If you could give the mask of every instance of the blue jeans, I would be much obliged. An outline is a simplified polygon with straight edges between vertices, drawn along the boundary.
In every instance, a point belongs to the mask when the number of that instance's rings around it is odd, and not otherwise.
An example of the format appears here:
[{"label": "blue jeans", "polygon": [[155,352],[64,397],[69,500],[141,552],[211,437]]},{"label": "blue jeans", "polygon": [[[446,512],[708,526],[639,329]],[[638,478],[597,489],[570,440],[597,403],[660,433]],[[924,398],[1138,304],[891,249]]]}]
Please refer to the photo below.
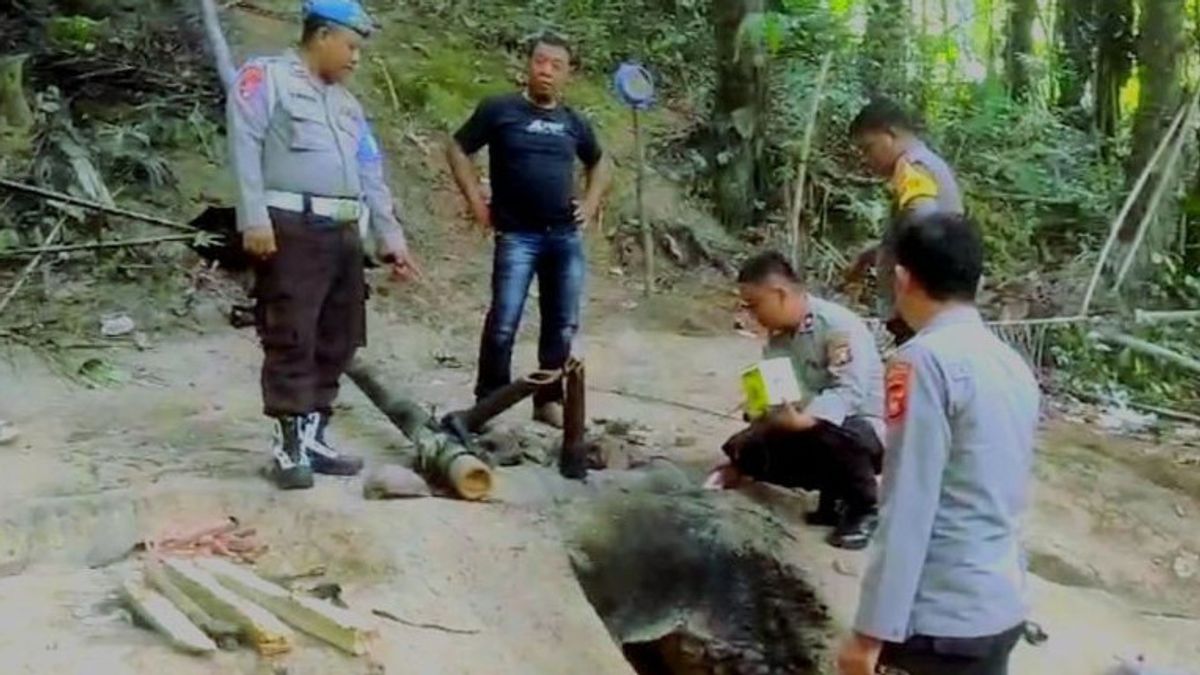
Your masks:
[{"label": "blue jeans", "polygon": [[[539,368],[552,370],[562,368],[571,354],[572,342],[580,324],[580,302],[586,266],[581,232],[573,230],[534,232],[501,232],[496,235],[492,282],[492,302],[481,337],[478,377],[475,392],[478,399],[511,382],[512,352],[532,279],[536,274],[539,284],[539,304],[541,323],[538,347]],[[563,393],[560,386],[541,389],[534,396],[535,404],[561,401]]]}]

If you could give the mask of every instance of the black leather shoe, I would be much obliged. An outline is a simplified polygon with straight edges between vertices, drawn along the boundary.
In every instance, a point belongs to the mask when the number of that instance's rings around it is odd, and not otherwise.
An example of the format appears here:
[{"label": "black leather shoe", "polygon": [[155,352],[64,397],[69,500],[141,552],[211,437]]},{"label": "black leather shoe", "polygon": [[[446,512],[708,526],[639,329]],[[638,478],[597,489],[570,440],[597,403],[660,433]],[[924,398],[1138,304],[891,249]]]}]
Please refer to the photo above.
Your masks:
[{"label": "black leather shoe", "polygon": [[847,513],[827,539],[827,543],[837,548],[849,550],[861,550],[868,546],[878,524],[878,516],[876,511],[852,513]]}]

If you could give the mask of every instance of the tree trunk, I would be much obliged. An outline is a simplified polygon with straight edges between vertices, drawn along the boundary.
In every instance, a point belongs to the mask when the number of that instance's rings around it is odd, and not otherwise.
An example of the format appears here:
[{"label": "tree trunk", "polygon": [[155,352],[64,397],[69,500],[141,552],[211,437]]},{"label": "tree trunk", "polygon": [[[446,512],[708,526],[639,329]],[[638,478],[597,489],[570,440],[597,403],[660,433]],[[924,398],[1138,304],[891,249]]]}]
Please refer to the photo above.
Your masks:
[{"label": "tree trunk", "polygon": [[1079,107],[1093,74],[1096,44],[1097,0],[1059,0],[1058,32],[1059,66],[1057,70],[1058,92],[1058,108],[1065,110],[1073,110]]},{"label": "tree trunk", "polygon": [[883,96],[899,99],[908,99],[907,72],[908,27],[909,23],[907,0],[871,0],[868,8],[867,21],[860,59],[860,65],[867,88],[867,94],[872,97]]},{"label": "tree trunk", "polygon": [[1133,0],[1097,0],[1097,30],[1096,34],[1097,52],[1095,83],[1095,111],[1096,127],[1105,140],[1104,148],[1106,156],[1112,152],[1111,143],[1118,131],[1121,117],[1120,94],[1132,73],[1134,43],[1133,32],[1134,9]]},{"label": "tree trunk", "polygon": [[[1185,24],[1185,0],[1144,0],[1140,21],[1137,43],[1140,83],[1138,107],[1134,121],[1131,152],[1126,174],[1132,180],[1144,169],[1153,151],[1170,124],[1182,102],[1182,67],[1186,47]],[[1122,241],[1128,241],[1136,231],[1137,218],[1130,218],[1121,231]],[[1144,250],[1156,251],[1155,243],[1161,241],[1160,236],[1148,239]]]},{"label": "tree trunk", "polygon": [[755,222],[755,206],[766,182],[762,169],[762,153],[765,133],[767,94],[765,58],[761,37],[744,34],[740,29],[747,15],[763,11],[763,0],[712,0],[711,16],[717,47],[717,86],[715,96],[713,127],[715,142],[714,195],[719,218],[724,225],[732,229],[745,229]]},{"label": "tree trunk", "polygon": [[1038,10],[1037,0],[1011,0],[1009,7],[1008,26],[1008,37],[1005,50],[1005,64],[1009,87],[1012,97],[1016,100],[1023,101],[1028,100],[1032,84],[1029,61],[1033,54],[1033,29]]}]

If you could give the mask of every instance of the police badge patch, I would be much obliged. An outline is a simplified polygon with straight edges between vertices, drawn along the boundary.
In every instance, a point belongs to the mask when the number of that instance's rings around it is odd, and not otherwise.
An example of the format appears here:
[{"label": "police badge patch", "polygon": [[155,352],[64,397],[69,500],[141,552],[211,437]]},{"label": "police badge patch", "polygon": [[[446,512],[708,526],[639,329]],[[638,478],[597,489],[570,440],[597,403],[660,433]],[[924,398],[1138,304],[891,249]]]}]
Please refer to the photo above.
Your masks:
[{"label": "police badge patch", "polygon": [[906,413],[908,392],[912,369],[912,365],[904,361],[893,361],[888,364],[885,379],[885,412],[887,422],[891,423],[901,420]]},{"label": "police badge patch", "polygon": [[848,336],[838,334],[831,337],[827,344],[827,357],[830,368],[840,368],[852,362],[853,356]]},{"label": "police badge patch", "polygon": [[258,65],[249,65],[243,69],[237,81],[237,90],[239,95],[242,100],[247,101],[257,94],[264,82],[264,69]]}]

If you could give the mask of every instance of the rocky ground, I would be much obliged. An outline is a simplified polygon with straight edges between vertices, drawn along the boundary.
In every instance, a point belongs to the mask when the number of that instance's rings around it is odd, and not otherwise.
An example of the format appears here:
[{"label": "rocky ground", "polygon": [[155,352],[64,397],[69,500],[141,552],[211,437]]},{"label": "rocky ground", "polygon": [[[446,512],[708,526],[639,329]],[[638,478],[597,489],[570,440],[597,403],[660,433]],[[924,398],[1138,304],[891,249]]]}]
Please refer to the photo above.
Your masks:
[{"label": "rocky ground", "polygon": [[[736,406],[735,372],[756,353],[754,341],[710,325],[707,337],[641,326],[642,317],[608,312],[606,304],[636,301],[605,280],[596,282],[581,351],[588,364],[591,414],[597,431],[609,431],[606,455],[620,470],[594,472],[588,487],[566,482],[540,465],[554,439],[525,423],[527,405],[512,411],[499,425],[525,441],[522,465],[500,469],[495,502],[471,505],[444,499],[365,504],[355,480],[327,480],[313,493],[279,495],[258,477],[269,430],[258,414],[253,334],[229,328],[214,307],[200,333],[156,339],[144,349],[108,349],[105,360],[120,382],[90,390],[66,382],[37,363],[17,359],[0,380],[0,398],[23,432],[19,442],[1,449],[6,473],[0,558],[6,592],[0,594],[0,660],[36,672],[75,672],[98,659],[118,672],[160,672],[166,663],[179,672],[258,672],[262,665],[245,656],[222,655],[210,665],[178,656],[124,623],[106,600],[121,565],[105,567],[158,526],[233,514],[263,530],[274,553],[262,565],[279,573],[323,561],[354,598],[375,599],[385,590],[414,622],[470,625],[471,634],[388,625],[377,662],[388,672],[628,672],[629,667],[582,591],[568,560],[599,551],[667,536],[650,514],[673,502],[693,515],[683,530],[707,521],[716,528],[747,512],[763,529],[756,550],[799,571],[775,577],[812,593],[828,607],[828,616],[793,597],[790,614],[813,612],[805,635],[833,636],[851,615],[864,555],[833,551],[801,523],[807,497],[760,486],[741,494],[699,495],[696,484],[737,422],[719,414]],[[1051,636],[1044,646],[1019,648],[1014,673],[1095,673],[1142,654],[1156,664],[1194,669],[1200,623],[1196,474],[1197,448],[1102,437],[1085,426],[1048,419],[1043,430],[1033,511],[1028,524],[1034,615]],[[395,386],[444,411],[469,400],[473,343],[468,326],[429,328],[396,315],[396,296],[377,299],[368,358],[384,364]],[[686,596],[633,610],[631,624],[613,620],[614,598],[643,596],[638,587],[608,586],[607,600],[593,598],[623,642],[663,636],[678,624],[704,625],[691,606],[707,603],[720,584],[698,583]],[[358,392],[348,386],[337,416],[342,437],[374,462],[407,461],[407,444]],[[289,672],[327,672],[324,652],[313,648],[292,660]],[[596,523],[620,522],[622,517],[646,524],[619,532],[595,549]],[[624,390],[709,409],[713,414],[617,395]],[[630,553],[628,560],[657,560],[663,549]],[[533,357],[527,334],[517,360],[528,367]],[[642,512],[629,505],[650,497],[659,501]],[[684,557],[681,568],[701,569]],[[681,332],[699,332],[685,320]]]}]

